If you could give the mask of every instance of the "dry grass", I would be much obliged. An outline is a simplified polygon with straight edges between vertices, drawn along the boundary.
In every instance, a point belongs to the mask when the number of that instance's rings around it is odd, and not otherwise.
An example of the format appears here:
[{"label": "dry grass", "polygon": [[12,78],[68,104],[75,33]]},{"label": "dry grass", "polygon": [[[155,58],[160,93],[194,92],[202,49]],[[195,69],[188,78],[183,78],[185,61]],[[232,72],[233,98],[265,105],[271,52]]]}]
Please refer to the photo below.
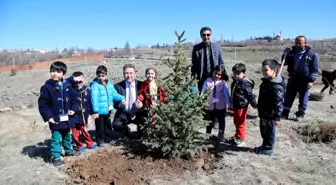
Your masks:
[{"label": "dry grass", "polygon": [[[336,118],[336,109],[330,109],[330,105],[335,106],[335,96],[327,95],[322,102],[309,102],[305,121],[298,123],[283,120],[277,130],[277,135],[275,153],[274,157],[258,156],[250,152],[253,147],[260,145],[262,141],[259,131],[259,121],[252,119],[248,120],[246,141],[248,147],[238,150],[223,145],[219,148],[222,158],[216,165],[216,169],[210,175],[202,172],[194,173],[187,172],[183,178],[166,181],[153,178],[150,184],[228,184],[333,184],[336,180],[336,142],[326,143],[305,143],[294,128],[311,123],[318,118],[324,122],[333,122]],[[50,136],[48,126],[44,124],[36,108],[37,98],[40,87],[48,77],[48,69],[38,71],[23,71],[14,76],[9,76],[9,72],[0,73],[0,82],[2,86],[0,93],[1,97],[0,108],[22,104],[26,106],[33,104],[32,108],[8,113],[0,113],[0,184],[65,184],[67,177],[50,164],[45,162],[48,150],[46,145]],[[144,71],[147,66],[153,65],[157,67],[160,73],[166,73],[168,69],[156,62],[141,60],[132,61],[138,68],[138,77],[144,80]],[[107,65],[113,80],[118,82],[122,76],[122,66],[128,60],[118,60],[117,62],[109,61]],[[260,70],[260,64],[246,63],[249,77],[256,81],[261,78],[261,74],[256,72]],[[232,117],[226,117],[225,138],[234,135],[234,128]],[[76,70],[86,71],[85,63],[74,63],[69,66],[69,74]],[[90,75],[85,74],[92,77],[97,66],[97,63],[89,62],[88,69]],[[227,70],[231,72],[234,61],[227,59],[225,61]],[[311,92],[319,92],[322,86],[316,85]],[[256,115],[256,109],[249,108],[249,115]],[[292,112],[296,112],[297,100],[293,106]],[[255,85],[255,92],[258,92],[258,85]],[[94,128],[92,121],[89,128]]]}]

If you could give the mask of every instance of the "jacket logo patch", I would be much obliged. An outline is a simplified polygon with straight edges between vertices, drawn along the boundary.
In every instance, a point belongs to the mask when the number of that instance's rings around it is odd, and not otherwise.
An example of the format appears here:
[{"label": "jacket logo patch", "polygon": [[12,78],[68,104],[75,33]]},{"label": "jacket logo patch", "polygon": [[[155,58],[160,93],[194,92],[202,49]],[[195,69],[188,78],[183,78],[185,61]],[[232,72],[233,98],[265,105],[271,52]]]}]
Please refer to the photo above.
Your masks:
[{"label": "jacket logo patch", "polygon": [[69,91],[69,88],[67,88],[66,91]]},{"label": "jacket logo patch", "polygon": [[88,101],[86,100],[88,99],[83,99],[84,102]]},{"label": "jacket logo patch", "polygon": [[87,91],[86,90],[84,94],[85,94],[86,97],[87,95]]}]

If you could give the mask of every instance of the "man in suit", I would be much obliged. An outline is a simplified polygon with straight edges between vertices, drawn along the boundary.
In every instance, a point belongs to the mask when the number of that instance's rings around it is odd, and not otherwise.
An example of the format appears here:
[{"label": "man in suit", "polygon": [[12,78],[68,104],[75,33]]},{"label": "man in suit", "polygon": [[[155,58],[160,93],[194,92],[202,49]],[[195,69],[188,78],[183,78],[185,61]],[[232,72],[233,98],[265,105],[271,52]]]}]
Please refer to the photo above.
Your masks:
[{"label": "man in suit", "polygon": [[113,129],[121,133],[126,134],[127,134],[128,130],[127,124],[132,123],[133,123],[139,126],[142,122],[143,117],[136,107],[135,104],[137,97],[142,81],[140,81],[136,80],[136,70],[134,65],[132,64],[126,64],[123,66],[123,70],[124,80],[116,84],[115,83],[115,88],[118,93],[126,97],[126,106],[124,106],[120,104],[116,104],[115,108],[117,109],[114,119],[112,123]]},{"label": "man in suit", "polygon": [[191,72],[192,76],[196,76],[197,82],[198,80],[198,89],[200,93],[202,88],[204,82],[207,78],[212,76],[213,69],[218,65],[220,64],[224,64],[222,49],[220,44],[219,43],[211,42],[211,35],[212,33],[210,28],[208,27],[203,27],[200,31],[200,35],[202,39],[202,42],[194,46],[192,52],[192,63]]}]

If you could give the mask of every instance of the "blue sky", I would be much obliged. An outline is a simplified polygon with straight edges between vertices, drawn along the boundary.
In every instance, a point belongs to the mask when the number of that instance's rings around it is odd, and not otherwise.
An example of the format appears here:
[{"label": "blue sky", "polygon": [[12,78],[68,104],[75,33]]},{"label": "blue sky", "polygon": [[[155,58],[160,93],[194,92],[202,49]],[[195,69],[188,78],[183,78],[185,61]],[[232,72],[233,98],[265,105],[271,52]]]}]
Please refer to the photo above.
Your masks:
[{"label": "blue sky", "polygon": [[0,0],[0,49],[11,48],[36,48],[51,49],[77,46],[81,48],[93,47],[97,49],[102,49],[114,47],[124,47],[126,40],[128,40],[132,48],[140,44],[149,45],[175,42],[176,38],[174,34],[175,30],[180,32],[185,30],[187,41],[194,42],[199,38],[199,31],[202,26],[208,26],[212,28],[214,38],[219,40],[222,34],[225,39],[231,39],[233,34],[236,41],[256,36],[272,36],[274,31],[279,32],[280,29],[285,38],[292,38],[300,34],[306,35],[308,39],[336,38],[336,0],[281,0],[277,1],[259,0],[236,0],[232,1],[216,0],[209,1],[203,0],[186,1],[178,0],[158,1],[152,0],[65,0]]}]

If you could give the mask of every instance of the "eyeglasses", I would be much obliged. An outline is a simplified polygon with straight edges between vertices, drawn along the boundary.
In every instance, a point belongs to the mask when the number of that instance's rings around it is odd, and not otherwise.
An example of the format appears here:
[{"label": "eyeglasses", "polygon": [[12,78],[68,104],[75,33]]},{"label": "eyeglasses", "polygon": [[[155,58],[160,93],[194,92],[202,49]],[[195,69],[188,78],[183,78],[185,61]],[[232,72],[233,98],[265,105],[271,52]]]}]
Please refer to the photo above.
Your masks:
[{"label": "eyeglasses", "polygon": [[202,34],[203,37],[208,36],[208,37],[212,35],[210,34]]},{"label": "eyeglasses", "polygon": [[82,81],[75,81],[76,84],[80,84],[84,82]]}]

